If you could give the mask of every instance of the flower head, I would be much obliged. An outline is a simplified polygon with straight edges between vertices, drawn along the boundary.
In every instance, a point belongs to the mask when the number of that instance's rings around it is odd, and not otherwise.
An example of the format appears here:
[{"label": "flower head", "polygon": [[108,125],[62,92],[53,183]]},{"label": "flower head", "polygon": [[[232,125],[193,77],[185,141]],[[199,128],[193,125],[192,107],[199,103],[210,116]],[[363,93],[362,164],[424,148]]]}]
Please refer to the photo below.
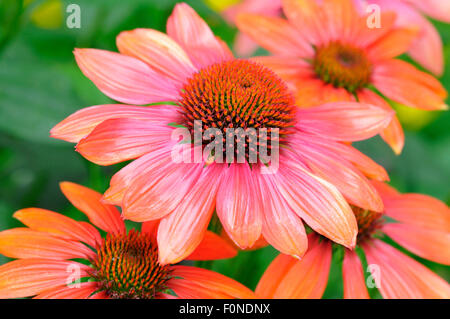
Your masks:
[{"label": "flower head", "polygon": [[[145,104],[168,101],[172,103],[149,106],[115,105],[95,106],[78,111],[54,127],[50,133],[53,137],[77,143],[76,149],[87,159],[101,165],[109,165],[136,158],[113,177],[103,200],[122,207],[124,217],[136,221],[161,220],[157,237],[161,263],[174,263],[188,256],[202,240],[212,215],[215,210],[228,236],[241,248],[252,247],[261,236],[282,252],[301,257],[308,247],[303,221],[323,235],[348,247],[354,247],[357,233],[356,220],[346,200],[361,208],[381,211],[383,207],[379,196],[367,177],[382,180],[388,179],[384,169],[353,148],[341,142],[362,140],[380,132],[391,120],[392,112],[372,105],[352,102],[327,104],[313,109],[303,110],[294,107],[293,97],[283,80],[265,66],[249,60],[235,59],[224,43],[214,35],[204,21],[187,4],[178,4],[167,22],[167,35],[154,30],[139,29],[122,33],[116,38],[120,53],[91,49],[76,49],[75,57],[82,71],[109,97],[125,103]],[[194,134],[194,143],[179,143],[179,131]],[[204,152],[199,161],[194,160],[197,149]],[[209,149],[210,145],[225,143],[226,147]],[[195,134],[200,134],[199,144],[195,142]],[[231,153],[225,152],[230,144]]]},{"label": "flower head", "polygon": [[[287,81],[296,92],[296,102],[299,107],[308,107],[335,101],[350,101],[354,100],[379,106],[385,109],[390,109],[389,105],[379,93],[392,100],[408,106],[429,110],[446,110],[447,106],[444,101],[448,93],[433,76],[417,69],[410,64],[395,58],[401,54],[406,52],[417,37],[417,26],[406,23],[397,26],[396,22],[404,18],[401,12],[398,16],[392,12],[382,12],[379,23],[363,10],[358,10],[357,2],[342,0],[313,1],[305,0],[283,0],[283,9],[288,20],[251,14],[241,14],[237,19],[238,28],[276,56],[262,57],[254,59],[271,68]],[[403,128],[395,117],[387,128],[382,131],[381,136],[393,149],[396,153],[400,153],[404,144]]]},{"label": "flower head", "polygon": [[[450,265],[450,250],[448,244],[450,240],[450,210],[445,204],[434,198],[419,194],[401,194],[386,184],[375,182],[375,186],[381,194],[385,205],[385,210],[382,214],[355,208],[354,212],[358,221],[359,229],[357,244],[365,254],[374,284],[384,298],[450,298],[450,285],[444,280],[414,259],[381,240],[382,236],[386,235],[418,256],[441,264]],[[328,240],[311,233],[310,247],[303,259],[299,261],[289,256],[281,254],[270,265],[261,279],[256,290],[257,296],[261,298],[321,298],[327,285],[332,253],[332,243]],[[343,265],[344,298],[369,298],[362,262],[356,252],[345,249]]]},{"label": "flower head", "polygon": [[[251,298],[252,294],[248,289],[231,279],[209,270],[184,265],[161,265],[158,260],[158,249],[156,239],[157,222],[143,223],[141,231],[133,230],[127,231],[116,207],[100,203],[101,194],[77,184],[64,182],[60,186],[68,199],[88,217],[90,223],[76,221],[61,214],[42,209],[34,208],[20,210],[13,215],[28,227],[0,231],[0,253],[15,260],[0,266],[0,298],[11,298],[35,296],[37,298],[137,298],[141,299],[164,298]],[[212,232],[208,232],[203,241],[188,259],[203,260],[226,258],[233,257],[236,253],[234,248]],[[107,233],[103,238],[96,227]]]}]

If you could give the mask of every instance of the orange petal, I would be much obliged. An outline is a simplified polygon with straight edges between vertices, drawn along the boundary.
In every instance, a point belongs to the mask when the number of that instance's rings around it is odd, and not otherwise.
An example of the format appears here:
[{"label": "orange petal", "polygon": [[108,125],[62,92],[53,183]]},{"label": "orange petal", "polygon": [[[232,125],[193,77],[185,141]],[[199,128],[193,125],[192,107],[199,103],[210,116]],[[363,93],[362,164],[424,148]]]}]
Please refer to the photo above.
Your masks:
[{"label": "orange petal", "polygon": [[382,62],[378,62],[374,68],[372,77],[374,86],[385,96],[397,102],[404,104],[408,106],[415,107],[426,110],[445,110],[449,108],[444,102],[447,96],[447,92],[437,79],[429,74],[420,71],[410,64],[400,60],[387,60]]},{"label": "orange petal", "polygon": [[279,254],[270,264],[265,271],[258,284],[256,288],[255,293],[258,298],[268,299],[272,299],[279,285],[284,277],[295,264],[299,260],[288,255],[283,254]]},{"label": "orange petal", "polygon": [[358,256],[355,252],[350,250],[346,250],[343,263],[343,270],[344,292],[344,299],[370,299],[365,283],[365,279],[361,262]]},{"label": "orange petal", "polygon": [[136,29],[134,30],[121,32],[116,39],[117,46],[120,52],[127,55],[135,57],[146,63],[158,72],[170,78],[181,85],[183,85],[186,79],[192,75],[196,70],[185,51],[171,38],[165,34],[156,30],[150,29]]},{"label": "orange petal", "polygon": [[371,181],[371,182],[374,187],[376,188],[378,193],[379,193],[383,200],[384,202],[384,200],[394,196],[394,197],[401,194],[394,188],[386,183],[374,180]]},{"label": "orange petal", "polygon": [[61,190],[70,202],[78,209],[83,212],[94,225],[106,232],[116,234],[125,232],[125,226],[118,210],[114,206],[101,203],[101,194],[86,187],[70,182],[62,182],[60,185]]},{"label": "orange petal", "polygon": [[409,29],[405,28],[399,28],[393,30],[389,32],[384,36],[373,43],[367,48],[368,52],[368,57],[373,61],[379,61],[396,57],[406,52],[411,46],[418,34],[419,29],[413,28]]},{"label": "orange petal", "polygon": [[237,250],[224,239],[218,235],[210,231],[206,231],[203,239],[197,247],[186,259],[191,260],[211,260],[231,258],[235,257],[237,254]]},{"label": "orange petal", "polygon": [[99,288],[97,282],[84,282],[79,284],[79,286],[74,285],[70,286],[65,285],[47,290],[45,292],[41,293],[32,299],[87,299]]},{"label": "orange petal", "polygon": [[[403,148],[404,144],[404,133],[401,125],[397,117],[395,116],[390,123],[380,134],[384,141],[390,145],[394,152],[398,155],[400,154]],[[376,105],[388,110],[392,111],[392,109],[389,105],[383,98],[371,91],[367,89],[363,89],[358,92],[358,98],[360,102],[365,103]]]},{"label": "orange petal", "polygon": [[0,266],[0,298],[17,298],[33,296],[50,289],[68,284],[72,270],[74,272],[74,276],[79,274],[81,277],[85,277],[90,268],[88,266],[72,261],[62,261],[43,259],[23,259],[10,262]]},{"label": "orange petal", "polygon": [[180,299],[228,299],[232,298],[249,299],[254,298],[254,294],[246,287],[230,278],[215,272],[205,269],[187,266],[178,265],[172,267],[173,270],[172,275],[175,277],[182,277],[180,278],[174,278],[169,281],[168,285],[176,294]]},{"label": "orange petal", "polygon": [[430,299],[441,298],[446,299],[450,298],[450,285],[444,280],[423,265],[380,240],[376,240],[363,246],[369,265],[374,265],[378,266],[379,272],[376,267],[371,267],[373,277],[380,276],[378,281],[380,285],[379,290],[384,298],[393,299]]},{"label": "orange petal", "polygon": [[11,258],[43,258],[60,260],[61,259],[69,259],[80,258],[89,259],[94,257],[95,253],[85,245],[76,241],[67,240],[53,236],[49,234],[25,228],[15,228],[0,232],[0,253]]},{"label": "orange petal", "polygon": [[429,229],[440,230],[447,233],[450,233],[450,211],[446,204],[430,196],[419,194],[403,194],[398,196],[384,199],[385,205],[385,214],[394,219],[403,223]]},{"label": "orange petal", "polygon": [[312,47],[304,38],[301,33],[284,19],[276,17],[271,17],[245,13],[238,16],[236,22],[238,28],[264,48],[277,55],[290,56],[294,56],[300,58],[312,58],[314,54],[314,51]]},{"label": "orange petal", "polygon": [[274,298],[305,299],[321,299],[327,285],[331,262],[332,252],[330,240],[322,240],[322,242],[311,247],[301,260],[297,261],[286,273],[274,294]]},{"label": "orange petal", "polygon": [[428,259],[441,264],[450,265],[450,233],[437,230],[428,229],[418,226],[399,223],[391,223],[383,225],[383,232],[385,233],[402,246],[417,255],[423,258]]},{"label": "orange petal", "polygon": [[94,247],[102,241],[100,234],[96,228],[89,224],[84,224],[65,216],[48,210],[36,208],[29,208],[20,210],[14,213],[13,217],[20,221],[31,229],[63,238],[73,240],[81,241],[86,243],[92,247]]}]

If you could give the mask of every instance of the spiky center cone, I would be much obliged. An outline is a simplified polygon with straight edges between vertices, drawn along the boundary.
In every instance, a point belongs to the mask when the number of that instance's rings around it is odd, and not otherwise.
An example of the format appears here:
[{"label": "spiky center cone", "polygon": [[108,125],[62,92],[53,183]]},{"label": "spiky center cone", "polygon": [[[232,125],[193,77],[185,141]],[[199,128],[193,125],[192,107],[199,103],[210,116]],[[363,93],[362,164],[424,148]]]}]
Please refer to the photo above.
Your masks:
[{"label": "spiky center cone", "polygon": [[[236,134],[234,139],[235,145],[245,145],[245,159],[249,159],[249,146],[259,156],[258,149],[262,142],[270,150],[272,144],[271,137],[272,131],[277,128],[278,136],[278,142],[282,145],[293,129],[295,114],[294,98],[283,81],[269,69],[258,63],[246,60],[233,60],[211,65],[201,70],[192,76],[184,86],[178,103],[182,110],[182,122],[191,132],[194,137],[194,121],[201,121],[201,134],[212,140],[203,141],[204,146],[220,138],[224,146],[223,151],[225,152],[227,129],[241,129],[248,134]],[[208,134],[207,129],[219,129],[221,134]],[[266,129],[265,133],[259,129]]]},{"label": "spiky center cone", "polygon": [[367,210],[357,207],[352,207],[357,221],[358,227],[358,231],[357,240],[358,244],[371,238],[381,228],[383,221],[382,217],[382,213]]},{"label": "spiky center cone", "polygon": [[92,262],[93,270],[90,276],[99,283],[100,290],[105,292],[110,298],[117,299],[123,298],[130,299],[150,299],[155,297],[157,293],[166,290],[165,284],[170,278],[170,270],[168,266],[161,266],[158,261],[158,253],[156,245],[147,234],[138,232],[131,230],[128,234],[116,235],[112,235],[108,234],[101,247],[97,248],[97,257]]},{"label": "spiky center cone", "polygon": [[352,93],[367,86],[370,82],[372,66],[365,52],[358,48],[335,41],[316,49],[316,53],[313,62],[314,69],[318,77],[327,83],[329,83],[338,88],[344,88]]}]

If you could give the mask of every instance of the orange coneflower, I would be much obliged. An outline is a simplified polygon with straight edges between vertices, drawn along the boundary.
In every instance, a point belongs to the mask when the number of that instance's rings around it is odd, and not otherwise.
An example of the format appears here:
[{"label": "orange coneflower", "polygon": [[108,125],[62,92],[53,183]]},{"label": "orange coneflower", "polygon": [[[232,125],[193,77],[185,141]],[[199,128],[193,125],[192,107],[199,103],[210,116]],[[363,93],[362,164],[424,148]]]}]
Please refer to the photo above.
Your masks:
[{"label": "orange coneflower", "polygon": [[[95,106],[78,111],[54,127],[50,133],[53,137],[77,143],[77,151],[94,163],[108,165],[132,159],[137,159],[116,174],[104,196],[105,202],[122,206],[124,217],[135,221],[161,220],[157,238],[161,263],[174,263],[189,255],[199,243],[215,210],[227,234],[241,248],[251,247],[262,234],[269,243],[284,253],[300,256],[307,250],[307,240],[302,219],[323,236],[351,248],[355,244],[357,225],[351,209],[342,195],[353,204],[363,208],[381,211],[383,207],[380,197],[365,176],[386,181],[387,175],[384,169],[353,148],[341,142],[366,139],[380,132],[392,120],[392,112],[367,104],[353,102],[328,104],[312,109],[296,111],[293,98],[285,83],[269,69],[258,63],[234,58],[225,44],[213,34],[205,22],[187,4],[178,4],[168,21],[167,35],[151,29],[138,29],[120,34],[117,39],[120,53],[91,49],[76,49],[75,54],[80,69],[108,96],[122,102],[140,104],[169,101],[174,104],[148,106],[110,105]],[[196,136],[195,121],[200,122],[200,134],[214,128],[220,131],[237,128],[259,130],[256,135],[236,139],[244,142],[244,151],[240,153],[244,161],[233,160],[221,164],[222,149],[209,153],[198,162],[192,161],[193,144],[179,142],[171,137],[182,127]],[[256,162],[249,162],[251,138],[271,143],[279,140],[279,148],[274,146],[270,151],[279,150],[279,158],[274,161],[278,169],[266,171],[267,166],[258,152]],[[188,157],[188,161],[176,162],[172,157],[178,150]],[[280,132],[280,136],[272,139],[262,133],[260,129]],[[199,144],[206,151],[206,136]],[[213,142],[223,142],[221,137]]]},{"label": "orange coneflower", "polygon": [[[395,27],[396,15],[392,12],[381,13],[380,26],[367,15],[359,15],[352,1],[338,0],[312,1],[308,0],[283,0],[283,10],[288,19],[266,17],[257,15],[243,14],[238,17],[237,22],[239,29],[249,35],[262,46],[277,56],[261,57],[256,59],[272,69],[288,82],[297,92],[296,97],[297,105],[304,107],[313,106],[332,101],[351,101],[356,99],[362,102],[374,104],[386,109],[390,108],[389,104],[379,95],[377,91],[388,98],[408,106],[429,110],[445,110],[447,106],[444,101],[448,93],[434,77],[417,69],[409,63],[395,58],[409,49],[412,41],[417,37],[417,29],[399,28]],[[403,128],[395,117],[381,135],[396,153],[400,153],[404,144]]]},{"label": "orange coneflower", "polygon": [[[400,194],[394,189],[383,183],[374,182],[384,201],[385,209],[384,214],[353,208],[359,225],[358,244],[364,252],[369,265],[368,269],[372,274],[371,282],[377,287],[384,298],[450,298],[450,285],[444,280],[417,261],[378,238],[383,234],[388,236],[418,256],[441,264],[450,265],[450,210],[445,204],[434,198],[419,194]],[[310,248],[301,261],[281,253],[270,265],[261,279],[256,290],[256,295],[261,298],[321,298],[327,285],[332,255],[332,243],[328,240],[320,237],[311,233]],[[369,298],[362,264],[356,252],[346,249],[343,264],[344,298]]]},{"label": "orange coneflower", "polygon": [[[215,272],[200,268],[183,265],[161,265],[158,261],[158,252],[156,238],[157,222],[143,223],[141,231],[132,230],[128,232],[118,210],[113,206],[101,203],[101,194],[80,185],[66,182],[60,184],[63,192],[73,205],[85,213],[91,223],[76,221],[59,213],[37,208],[22,209],[13,215],[28,227],[10,229],[0,232],[0,253],[8,257],[18,259],[0,266],[0,298],[11,298],[26,297],[63,299],[112,298],[252,298],[253,294],[249,289],[229,278]],[[188,258],[192,260],[207,260],[234,257],[236,253],[235,249],[212,232],[208,232],[203,241]],[[102,238],[97,228],[102,229],[107,234]]]}]

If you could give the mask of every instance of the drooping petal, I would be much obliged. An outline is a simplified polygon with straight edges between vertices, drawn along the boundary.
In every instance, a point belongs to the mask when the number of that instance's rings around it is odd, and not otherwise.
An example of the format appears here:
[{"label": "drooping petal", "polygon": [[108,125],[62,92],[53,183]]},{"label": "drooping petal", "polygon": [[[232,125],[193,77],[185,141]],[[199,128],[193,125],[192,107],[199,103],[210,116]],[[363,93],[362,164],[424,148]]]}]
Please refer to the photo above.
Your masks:
[{"label": "drooping petal", "polygon": [[320,299],[324,293],[328,280],[331,262],[332,253],[331,248],[331,243],[327,240],[323,240],[320,243],[316,244],[309,249],[302,259],[297,261],[287,272],[283,278],[274,294],[273,298],[304,299]]},{"label": "drooping petal", "polygon": [[346,247],[353,248],[356,240],[357,228],[356,220],[350,207],[338,190],[334,186],[322,179],[306,171],[302,166],[298,164],[298,159],[285,157],[280,163],[284,163],[279,169],[277,173],[273,175],[274,181],[287,204],[313,229],[324,236]]},{"label": "drooping petal", "polygon": [[[397,117],[395,116],[390,123],[380,134],[384,141],[390,145],[394,152],[398,155],[400,154],[403,148],[404,144],[404,133],[401,125]],[[363,89],[358,92],[358,98],[360,102],[370,104],[376,105],[382,107],[387,110],[392,110],[388,103],[382,98],[378,95],[371,91],[367,89]]]},{"label": "drooping petal", "polygon": [[95,252],[85,245],[79,242],[55,237],[49,234],[25,228],[14,228],[0,232],[0,254],[12,258],[20,258],[24,259],[35,258],[43,258],[59,260],[64,259],[69,259],[80,258],[87,259],[95,257]]},{"label": "drooping petal", "polygon": [[249,299],[254,298],[254,294],[246,287],[230,278],[215,272],[205,269],[187,266],[178,265],[172,267],[173,271],[171,275],[182,278],[174,278],[169,281],[168,285],[180,299],[225,299],[234,298]]},{"label": "drooping petal", "polygon": [[394,113],[393,111],[388,111],[382,108],[368,104],[347,102],[339,102],[335,103],[330,103],[308,109],[303,109],[298,111],[298,121],[297,126],[301,131],[318,135],[332,140],[341,141],[357,141],[366,139],[375,135],[384,129],[390,122]]},{"label": "drooping petal", "polygon": [[210,231],[206,231],[204,235],[203,239],[197,247],[186,259],[189,260],[211,260],[231,258],[235,257],[237,254],[237,250],[233,246],[220,236]]},{"label": "drooping petal", "polygon": [[50,289],[46,291],[41,293],[32,299],[88,299],[98,288],[98,282],[84,282],[77,285],[72,285],[68,286],[66,285],[59,287]]},{"label": "drooping petal", "polygon": [[259,187],[252,173],[252,171],[247,163],[233,163],[228,167],[224,173],[222,182],[217,195],[217,201],[216,206],[217,214],[224,228],[230,237],[237,245],[243,249],[253,246],[256,241],[260,237],[262,228],[262,209],[261,204],[263,200]]},{"label": "drooping petal", "polygon": [[365,283],[365,279],[361,262],[358,256],[355,252],[350,250],[346,250],[345,252],[343,264],[343,275],[344,299],[369,299],[369,295]]},{"label": "drooping petal", "polygon": [[[142,158],[138,166],[143,168],[139,171],[135,171],[136,176],[132,178],[129,185],[125,190],[122,206],[123,210],[123,216],[128,219],[139,222],[157,219],[161,218],[172,212],[180,203],[196,182],[203,169],[203,163],[175,163],[170,149],[162,149],[162,152],[153,152]],[[184,145],[177,145],[181,147]]]},{"label": "drooping petal", "polygon": [[308,43],[300,32],[284,19],[276,17],[269,17],[260,15],[244,13],[238,16],[236,23],[239,29],[254,40],[265,49],[277,55],[305,58],[312,58],[314,54],[312,46]]},{"label": "drooping petal", "polygon": [[283,279],[289,271],[299,260],[289,255],[279,254],[270,264],[259,281],[255,291],[256,296],[259,298],[268,299],[272,299],[279,285]]},{"label": "drooping petal", "polygon": [[439,230],[448,233],[450,232],[450,211],[446,204],[432,197],[421,194],[403,194],[401,195],[382,198],[385,204],[385,214],[398,221],[403,223],[429,229]]},{"label": "drooping petal", "polygon": [[415,107],[426,110],[446,110],[448,107],[444,102],[448,94],[439,81],[432,76],[424,72],[420,71],[410,64],[400,60],[387,60],[382,62],[377,63],[373,71],[372,79],[375,86],[382,94],[395,101],[399,102],[408,106]]},{"label": "drooping petal", "polygon": [[384,298],[393,299],[429,299],[442,298],[446,299],[450,298],[450,285],[444,280],[423,265],[387,244],[379,240],[375,240],[363,246],[369,265],[375,265],[378,267],[371,267],[372,275],[375,279],[379,275],[379,290]]},{"label": "drooping petal", "polygon": [[185,51],[171,38],[165,34],[156,30],[150,29],[136,29],[134,30],[121,32],[116,39],[118,49],[123,54],[135,57],[146,63],[152,68],[158,72],[170,78],[180,86],[184,84],[186,80],[196,70]]},{"label": "drooping petal", "polygon": [[20,210],[14,213],[13,217],[20,221],[31,229],[50,234],[66,239],[85,242],[92,247],[94,247],[102,241],[100,234],[96,228],[89,224],[85,224],[81,223],[61,214],[53,212],[48,210],[36,208],[29,208]]},{"label": "drooping petal", "polygon": [[61,190],[69,201],[78,209],[86,215],[92,224],[109,233],[118,234],[125,232],[125,226],[118,210],[113,205],[102,204],[101,199],[102,195],[99,193],[86,187],[70,182],[62,182],[60,185]]},{"label": "drooping petal", "polygon": [[195,181],[189,189],[183,199],[171,214],[162,219],[158,231],[159,260],[161,264],[176,263],[190,255],[201,244],[216,204],[216,197],[217,191],[222,179],[223,169],[220,165],[211,164],[209,167],[204,168],[202,173]]},{"label": "drooping petal", "polygon": [[295,256],[300,259],[307,250],[308,245],[306,233],[302,222],[299,216],[291,208],[278,189],[277,180],[273,178],[272,174],[261,175],[257,172],[253,172],[256,176],[256,180],[260,187],[263,202],[262,223],[262,233],[265,239],[275,248],[284,254]]},{"label": "drooping petal", "polygon": [[167,22],[167,34],[183,47],[196,67],[201,68],[208,66],[212,64],[227,60],[232,59],[233,55],[229,49],[221,40],[216,38],[211,30],[204,20],[188,5],[184,3],[177,3],[172,13]]},{"label": "drooping petal", "polygon": [[178,90],[173,82],[168,78],[151,69],[147,64],[135,58],[117,53],[103,50],[93,49],[76,49],[74,52],[77,63],[84,74],[105,94],[113,99],[123,103],[136,104],[146,104],[165,101],[173,101],[177,99],[178,95]]},{"label": "drooping petal", "polygon": [[71,274],[77,279],[87,276],[87,273],[90,268],[83,264],[72,261],[63,261],[43,259],[18,259],[0,266],[0,298],[17,298],[33,296],[52,288],[71,283]]},{"label": "drooping petal", "polygon": [[446,232],[438,230],[423,228],[423,227],[401,223],[391,223],[383,225],[382,230],[395,241],[413,253],[423,258],[428,259],[441,264],[450,265],[450,232]]},{"label": "drooping petal", "polygon": [[338,189],[350,203],[362,208],[379,212],[383,211],[383,204],[379,195],[376,190],[365,176],[348,161],[332,151],[311,142],[308,136],[304,136],[300,134],[296,134],[294,143],[301,159],[306,162],[310,170],[316,175],[328,181]]},{"label": "drooping petal", "polygon": [[429,0],[425,2],[420,0],[408,0],[416,6],[422,11],[431,17],[435,19],[450,23],[450,4],[448,1],[436,0]]},{"label": "drooping petal", "polygon": [[76,150],[87,159],[99,165],[110,165],[140,157],[151,151],[156,147],[162,145],[167,144],[170,140],[171,133],[173,128],[163,124],[159,125],[148,121],[125,118],[119,119],[109,119],[96,126],[94,130],[77,144]]},{"label": "drooping petal", "polygon": [[144,120],[150,123],[159,124],[164,123],[168,124],[176,121],[178,113],[174,107],[170,105],[157,105],[144,107],[140,106],[133,106],[117,104],[110,104],[106,105],[101,105],[84,108],[74,113],[52,128],[50,132],[51,137],[64,140],[70,142],[77,143],[83,138],[91,133],[95,127],[104,121],[111,119],[117,119],[122,118],[129,119]]}]

